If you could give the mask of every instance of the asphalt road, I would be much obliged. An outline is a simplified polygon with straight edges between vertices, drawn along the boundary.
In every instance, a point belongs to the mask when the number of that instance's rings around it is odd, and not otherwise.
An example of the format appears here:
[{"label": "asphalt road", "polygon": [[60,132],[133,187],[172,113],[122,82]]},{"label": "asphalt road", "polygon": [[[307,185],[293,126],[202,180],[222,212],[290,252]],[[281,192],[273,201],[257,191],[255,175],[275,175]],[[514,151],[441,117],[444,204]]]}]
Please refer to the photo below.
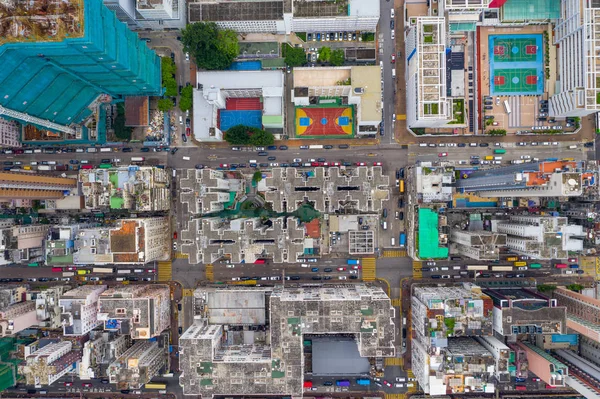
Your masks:
[{"label": "asphalt road", "polygon": [[[380,18],[378,30],[378,41],[379,46],[378,53],[378,58],[383,64],[383,71],[382,75],[383,81],[383,98],[384,106],[383,110],[384,134],[381,138],[381,142],[386,144],[395,143],[393,131],[396,125],[392,121],[392,116],[395,112],[395,97],[394,90],[396,83],[392,77],[392,70],[396,65],[391,63],[391,55],[396,53],[395,40],[391,40],[391,28],[390,24],[391,18],[391,10],[393,6],[393,1],[387,0],[380,0]],[[395,23],[399,22],[401,18],[401,14],[395,16]],[[394,26],[395,31],[402,37],[402,32],[397,30]]]}]

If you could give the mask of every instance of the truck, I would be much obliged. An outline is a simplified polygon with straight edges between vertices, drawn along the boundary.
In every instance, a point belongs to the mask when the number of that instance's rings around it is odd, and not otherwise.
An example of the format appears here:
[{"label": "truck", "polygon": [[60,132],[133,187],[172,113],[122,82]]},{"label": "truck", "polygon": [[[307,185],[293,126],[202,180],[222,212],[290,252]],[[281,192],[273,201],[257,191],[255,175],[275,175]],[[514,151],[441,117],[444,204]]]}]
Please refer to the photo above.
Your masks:
[{"label": "truck", "polygon": [[52,167],[47,165],[41,165],[37,167],[37,170],[44,171],[48,171],[52,170]]},{"label": "truck", "polygon": [[406,234],[403,232],[401,232],[399,238],[399,243],[400,247],[405,247],[406,243]]},{"label": "truck", "polygon": [[360,263],[358,259],[348,259],[347,262],[348,265],[359,265]]},{"label": "truck", "polygon": [[73,272],[63,272],[63,277],[71,277],[75,275],[75,273]]}]

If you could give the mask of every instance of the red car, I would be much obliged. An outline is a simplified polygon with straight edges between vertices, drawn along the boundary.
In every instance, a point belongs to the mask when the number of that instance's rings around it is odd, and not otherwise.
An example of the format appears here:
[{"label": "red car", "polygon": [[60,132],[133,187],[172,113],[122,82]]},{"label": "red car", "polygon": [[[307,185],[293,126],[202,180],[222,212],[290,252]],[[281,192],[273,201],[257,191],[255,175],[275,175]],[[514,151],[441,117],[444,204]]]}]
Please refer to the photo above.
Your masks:
[{"label": "red car", "polygon": [[391,387],[392,387],[392,384],[386,380],[383,381],[383,382],[386,386]]},{"label": "red car", "polygon": [[439,153],[438,156],[441,157],[445,157],[449,154],[446,152],[441,152],[443,153]]},{"label": "red car", "polygon": [[568,258],[568,262],[573,263],[577,263],[578,259],[576,258]]},{"label": "red car", "polygon": [[340,166],[340,162],[334,162],[330,164],[333,166]]},{"label": "red car", "polygon": [[311,166],[316,167],[320,166],[319,165],[319,163],[317,162],[311,162]]},{"label": "red car", "polygon": [[87,388],[92,387],[92,384],[90,383],[83,383],[82,386]]},{"label": "red car", "polygon": [[66,387],[71,386],[74,384],[71,382],[64,382],[64,386],[68,386]]},{"label": "red car", "polygon": [[71,266],[67,267],[67,270],[70,271],[76,271],[77,269],[78,268],[74,266]]},{"label": "red car", "polygon": [[373,166],[382,166],[382,162],[373,162]]},{"label": "red car", "polygon": [[395,63],[396,58],[395,60],[395,54],[392,54],[391,57],[391,63]]},{"label": "red car", "polygon": [[186,129],[186,135],[189,136],[190,136],[191,132],[191,130],[188,126]]},{"label": "red car", "polygon": [[173,234],[173,238],[176,239],[178,238],[178,236],[177,232],[174,232]]},{"label": "red car", "polygon": [[227,168],[230,166],[227,164],[220,164],[220,167],[223,168]]},{"label": "red car", "polygon": [[353,268],[352,269],[356,270],[361,269],[361,266],[359,265],[355,265],[351,267]]},{"label": "red car", "polygon": [[346,267],[338,267],[337,270],[340,271],[346,271]]},{"label": "red car", "polygon": [[154,273],[157,272],[153,269],[147,269],[146,272],[149,273]]},{"label": "red car", "polygon": [[355,165],[358,166],[366,166],[366,163],[364,162],[356,162]]},{"label": "red car", "polygon": [[532,380],[532,381],[537,382],[541,381],[539,380],[541,379],[537,377],[533,377]]}]

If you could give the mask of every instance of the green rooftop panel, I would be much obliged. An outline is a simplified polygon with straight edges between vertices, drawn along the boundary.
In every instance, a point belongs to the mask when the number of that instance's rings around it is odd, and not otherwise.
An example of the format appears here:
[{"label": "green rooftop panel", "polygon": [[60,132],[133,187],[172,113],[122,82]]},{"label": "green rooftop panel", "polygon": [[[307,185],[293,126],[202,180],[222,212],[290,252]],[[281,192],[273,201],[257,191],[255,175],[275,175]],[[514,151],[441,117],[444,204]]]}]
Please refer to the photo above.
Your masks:
[{"label": "green rooftop panel", "polygon": [[418,247],[419,253],[419,258],[424,259],[443,259],[448,257],[448,248],[439,246],[439,235],[438,214],[430,208],[420,208],[419,211]]}]

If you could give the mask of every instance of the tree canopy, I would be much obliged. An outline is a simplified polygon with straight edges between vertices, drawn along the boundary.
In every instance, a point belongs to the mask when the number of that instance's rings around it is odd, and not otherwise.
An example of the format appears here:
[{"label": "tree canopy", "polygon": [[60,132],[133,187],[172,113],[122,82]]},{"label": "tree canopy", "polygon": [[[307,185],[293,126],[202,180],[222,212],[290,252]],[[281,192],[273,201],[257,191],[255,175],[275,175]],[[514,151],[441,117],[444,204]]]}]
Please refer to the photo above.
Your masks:
[{"label": "tree canopy", "polygon": [[158,100],[157,107],[160,111],[165,112],[169,111],[174,107],[173,102],[169,99],[164,98]]},{"label": "tree canopy", "polygon": [[166,88],[165,95],[171,97],[177,96],[177,84],[174,76],[176,72],[176,66],[170,57],[161,57],[161,66],[162,82],[162,86]]},{"label": "tree canopy", "polygon": [[182,31],[181,38],[184,47],[184,51],[188,52],[195,60],[197,66],[202,69],[213,70],[223,70],[230,66],[239,53],[239,48],[237,35],[234,31],[227,29],[221,29],[213,22],[199,22],[187,25]]},{"label": "tree canopy", "polygon": [[303,48],[299,47],[298,48],[289,46],[288,44],[284,44],[285,62],[288,66],[295,67],[305,65],[307,62],[306,55]]},{"label": "tree canopy", "polygon": [[257,129],[251,134],[250,138],[250,142],[252,145],[259,146],[264,146],[273,145],[274,143],[274,138],[273,134],[270,133],[263,130]]},{"label": "tree canopy", "polygon": [[243,125],[237,125],[232,127],[225,132],[225,139],[228,143],[236,145],[244,145],[251,144],[257,146],[272,145],[274,142],[274,136],[270,133],[260,129]]},{"label": "tree canopy", "polygon": [[332,52],[330,48],[328,47],[322,47],[320,50],[318,57],[320,61],[327,62],[330,60]]},{"label": "tree canopy", "polygon": [[343,49],[336,49],[331,52],[330,61],[332,65],[337,66],[342,66],[345,61],[345,54]]},{"label": "tree canopy", "polygon": [[189,85],[186,86],[181,89],[181,93],[179,105],[180,109],[184,112],[191,109],[192,107],[193,86]]}]

